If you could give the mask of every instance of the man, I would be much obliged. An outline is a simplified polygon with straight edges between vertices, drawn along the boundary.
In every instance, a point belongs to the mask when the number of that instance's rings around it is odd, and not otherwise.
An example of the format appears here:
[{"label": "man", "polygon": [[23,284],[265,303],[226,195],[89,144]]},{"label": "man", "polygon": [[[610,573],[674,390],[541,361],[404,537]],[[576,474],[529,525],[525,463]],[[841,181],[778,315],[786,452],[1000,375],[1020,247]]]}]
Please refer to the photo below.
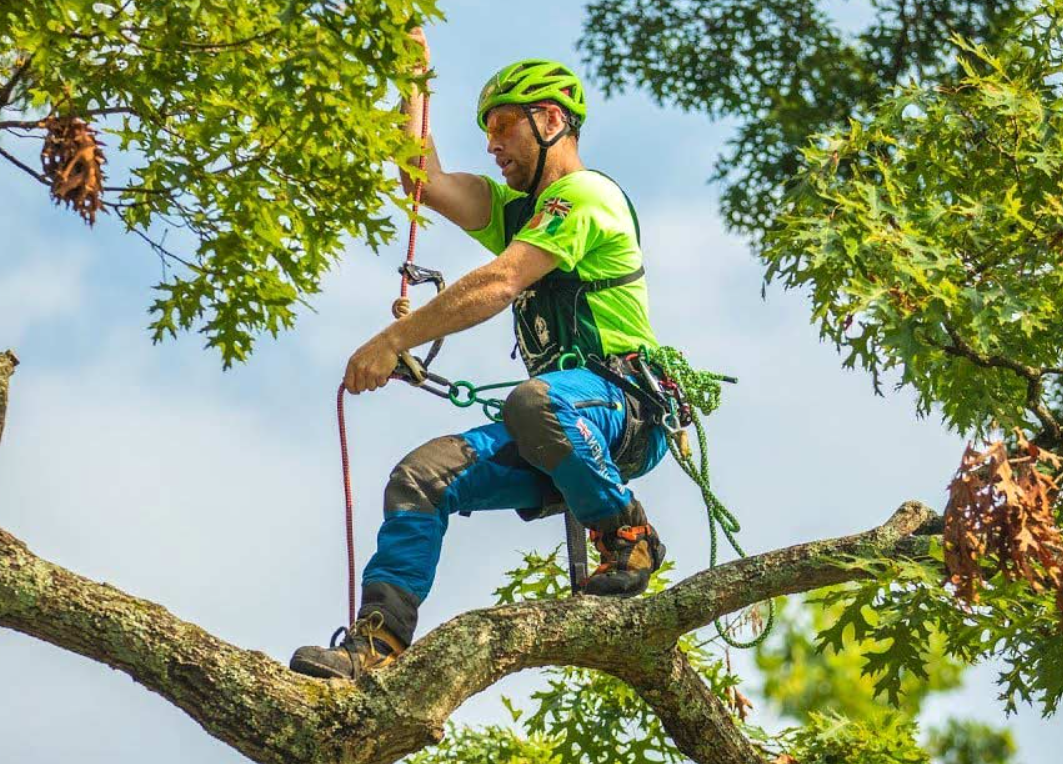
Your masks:
[{"label": "man", "polygon": [[[634,211],[620,187],[603,175],[585,169],[578,155],[578,135],[587,113],[582,84],[570,69],[555,62],[527,59],[504,68],[488,81],[479,98],[477,117],[506,185],[485,177],[443,171],[430,139],[422,203],[457,224],[498,257],[468,274],[423,307],[389,325],[350,356],[344,385],[354,395],[386,384],[404,351],[479,324],[512,305],[518,346],[531,378],[513,389],[502,410],[503,421],[432,440],[407,455],[392,472],[384,494],[384,516],[376,552],[365,569],[359,618],[339,648],[302,647],[292,656],[291,669],[314,676],[356,678],[365,670],[388,664],[411,643],[419,606],[430,590],[451,513],[515,507],[526,520],[545,515],[562,500],[590,530],[603,562],[584,584],[586,595],[633,596],[645,590],[650,574],[661,565],[666,551],[625,482],[654,468],[667,449],[665,434],[615,382],[584,368],[558,370],[561,354],[578,350],[586,357],[609,358],[616,373],[631,376],[620,357],[657,344],[648,321],[647,293]],[[422,97],[417,93],[404,105],[410,135],[421,136]],[[421,30],[412,36],[425,47],[426,65],[429,51]],[[409,192],[414,183],[403,171],[403,184]]]}]

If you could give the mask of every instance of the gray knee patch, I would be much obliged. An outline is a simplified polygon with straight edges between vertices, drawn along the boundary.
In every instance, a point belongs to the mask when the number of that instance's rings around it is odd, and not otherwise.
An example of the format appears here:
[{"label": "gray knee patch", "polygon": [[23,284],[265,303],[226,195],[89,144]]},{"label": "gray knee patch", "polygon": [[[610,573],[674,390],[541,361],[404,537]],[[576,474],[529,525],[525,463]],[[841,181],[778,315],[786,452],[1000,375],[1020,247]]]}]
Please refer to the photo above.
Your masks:
[{"label": "gray knee patch", "polygon": [[462,437],[450,435],[437,438],[427,442],[410,453],[393,469],[384,493],[384,507],[389,510],[404,510],[430,513],[436,511],[446,492],[457,476],[477,461],[476,451]]},{"label": "gray knee patch", "polygon": [[554,411],[548,393],[550,385],[538,379],[532,379],[518,385],[509,395],[502,409],[503,422],[516,443],[521,457],[536,467],[551,472],[571,453],[572,447]]}]

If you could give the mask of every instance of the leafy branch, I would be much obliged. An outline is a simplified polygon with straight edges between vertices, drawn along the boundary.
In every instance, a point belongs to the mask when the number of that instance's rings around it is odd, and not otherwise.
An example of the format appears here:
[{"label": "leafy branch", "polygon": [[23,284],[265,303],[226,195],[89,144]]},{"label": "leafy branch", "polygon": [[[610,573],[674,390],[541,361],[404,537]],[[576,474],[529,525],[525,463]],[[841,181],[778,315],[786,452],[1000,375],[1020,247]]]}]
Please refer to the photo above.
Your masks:
[{"label": "leafy branch", "polygon": [[21,62],[16,67],[10,78],[0,88],[0,109],[7,107],[10,103],[16,87],[29,70],[32,63],[33,55],[26,55],[21,58]]},{"label": "leafy branch", "polygon": [[1060,369],[1052,367],[1036,368],[1003,356],[980,353],[963,340],[953,326],[945,323],[944,327],[951,341],[951,345],[941,346],[946,352],[965,358],[984,368],[1002,368],[1011,370],[1027,381],[1025,404],[1035,415],[1044,427],[1044,435],[1056,444],[1063,444],[1063,427],[1043,399],[1044,394],[1043,379],[1047,374],[1060,374]]}]

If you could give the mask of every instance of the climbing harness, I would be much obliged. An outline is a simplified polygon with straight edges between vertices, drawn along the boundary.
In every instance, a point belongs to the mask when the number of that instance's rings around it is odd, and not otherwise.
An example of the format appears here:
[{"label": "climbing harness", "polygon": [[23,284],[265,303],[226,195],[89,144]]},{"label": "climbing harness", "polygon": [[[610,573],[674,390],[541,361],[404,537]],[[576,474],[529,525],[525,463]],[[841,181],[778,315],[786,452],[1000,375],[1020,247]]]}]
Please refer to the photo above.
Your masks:
[{"label": "climbing harness", "polygon": [[[640,349],[611,364],[593,355],[586,358],[578,346],[560,354],[556,364],[559,370],[586,368],[611,382],[640,403],[656,424],[668,431],[668,448],[685,473],[700,487],[710,526],[710,568],[717,566],[718,534],[720,530],[739,557],[746,557],[736,538],[741,524],[711,491],[706,438],[700,416],[707,416],[720,405],[720,382],[738,382],[732,377],[692,369],[682,354],[673,348]],[[504,399],[485,396],[484,392],[513,387],[524,380],[478,385],[465,380],[453,381],[428,369],[444,344],[442,338],[434,341],[423,358],[404,350],[391,377],[414,385],[463,409],[478,404],[489,419],[500,423]],[[406,260],[398,270],[401,276],[400,294],[391,307],[396,320],[410,314],[409,286],[432,283],[437,294],[447,287],[441,272],[420,267],[414,263],[419,212],[427,157],[429,98],[426,92],[423,96],[421,140],[422,152],[417,165],[421,174],[415,181]],[[356,594],[353,504],[344,411],[344,383],[340,384],[337,394],[337,408],[346,511],[349,627],[338,628],[331,641],[334,646],[356,622]],[[565,522],[572,594],[578,594],[588,577],[586,529],[566,506]],[[754,647],[765,640],[774,621],[774,605],[769,601],[769,615],[761,632],[749,642],[737,641],[717,619],[715,625],[722,640],[734,648]],[[618,279],[584,283],[577,288],[585,291],[619,286],[642,277],[644,272],[642,268]],[[526,113],[541,149],[535,183],[542,172],[546,149],[557,140],[544,144],[530,113]],[[693,423],[698,439],[698,457],[694,458],[685,429]]]}]

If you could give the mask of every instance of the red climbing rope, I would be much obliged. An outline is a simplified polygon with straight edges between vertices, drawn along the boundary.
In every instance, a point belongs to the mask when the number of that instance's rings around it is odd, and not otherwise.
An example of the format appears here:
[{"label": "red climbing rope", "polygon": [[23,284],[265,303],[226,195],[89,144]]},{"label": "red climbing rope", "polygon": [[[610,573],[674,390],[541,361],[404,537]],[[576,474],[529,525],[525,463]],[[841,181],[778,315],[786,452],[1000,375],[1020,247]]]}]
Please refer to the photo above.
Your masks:
[{"label": "red climbing rope", "polygon": [[[344,486],[348,575],[348,624],[353,625],[356,619],[356,567],[355,554],[353,496],[350,477],[349,458],[345,424],[344,403],[345,384],[341,382],[337,392],[337,413]],[[416,216],[419,210],[423,186],[423,180],[419,177],[415,182],[412,208],[414,216],[411,220],[406,262],[412,264],[414,260],[417,229],[417,221]],[[429,98],[426,92],[423,97],[421,140],[422,152],[417,165],[422,174],[425,170],[427,157],[428,115]],[[395,302],[392,309],[396,319],[409,313],[408,286],[408,275],[403,272],[399,298]]]},{"label": "red climbing rope", "polygon": [[346,531],[348,566],[348,624],[354,624],[356,615],[355,555],[354,534],[353,499],[350,479],[348,450],[345,425],[344,402],[345,384],[341,382],[337,394],[337,409],[346,511]]},{"label": "red climbing rope", "polygon": [[[415,182],[413,196],[412,217],[410,223],[406,260],[407,264],[414,264],[416,240],[418,226],[416,217],[419,212],[423,187],[423,180],[419,177]],[[420,138],[422,149],[418,162],[418,170],[423,174],[426,168],[427,158],[427,141],[429,129],[429,95],[424,93],[423,100],[421,134]],[[401,279],[400,296],[393,307],[393,312],[397,319],[409,313],[408,291],[409,281],[408,275],[404,272]]]}]

